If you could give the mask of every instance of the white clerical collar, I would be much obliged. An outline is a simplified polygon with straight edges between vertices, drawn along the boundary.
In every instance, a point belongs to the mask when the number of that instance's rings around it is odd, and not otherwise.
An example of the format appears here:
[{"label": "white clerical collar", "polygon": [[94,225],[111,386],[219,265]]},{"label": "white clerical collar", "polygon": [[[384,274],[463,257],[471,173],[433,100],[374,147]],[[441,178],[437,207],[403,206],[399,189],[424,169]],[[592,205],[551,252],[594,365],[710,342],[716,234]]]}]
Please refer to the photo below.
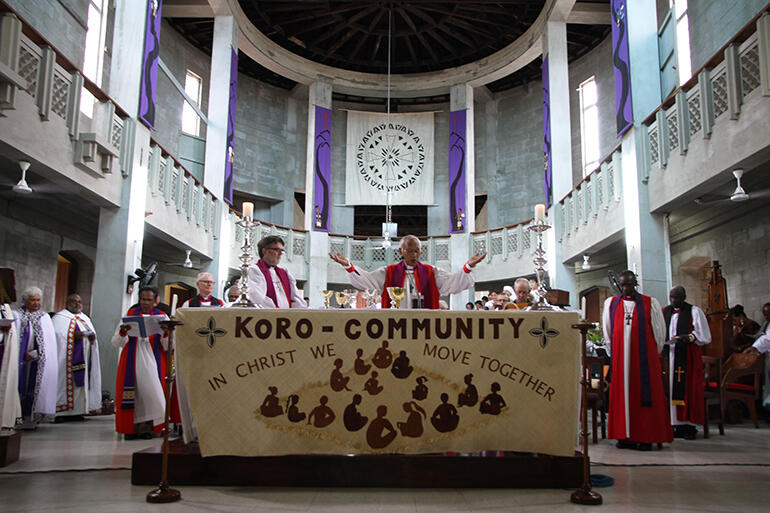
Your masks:
[{"label": "white clerical collar", "polygon": [[405,264],[406,271],[407,270],[414,270],[415,267],[414,266],[410,266]]}]

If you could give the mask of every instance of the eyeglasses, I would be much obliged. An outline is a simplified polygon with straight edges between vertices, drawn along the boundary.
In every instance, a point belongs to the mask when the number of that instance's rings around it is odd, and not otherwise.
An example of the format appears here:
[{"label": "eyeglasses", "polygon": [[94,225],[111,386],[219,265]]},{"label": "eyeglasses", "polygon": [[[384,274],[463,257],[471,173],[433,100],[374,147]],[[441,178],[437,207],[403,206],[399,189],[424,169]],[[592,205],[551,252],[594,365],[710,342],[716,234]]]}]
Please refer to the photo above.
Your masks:
[{"label": "eyeglasses", "polygon": [[418,249],[401,249],[402,252],[408,254],[420,254],[422,250]]},{"label": "eyeglasses", "polygon": [[214,284],[214,281],[208,280],[199,280],[199,283],[208,284]]},{"label": "eyeglasses", "polygon": [[269,247],[271,248],[265,248],[271,251],[273,251],[279,254],[284,254],[285,252],[285,250],[281,248],[273,247]]}]

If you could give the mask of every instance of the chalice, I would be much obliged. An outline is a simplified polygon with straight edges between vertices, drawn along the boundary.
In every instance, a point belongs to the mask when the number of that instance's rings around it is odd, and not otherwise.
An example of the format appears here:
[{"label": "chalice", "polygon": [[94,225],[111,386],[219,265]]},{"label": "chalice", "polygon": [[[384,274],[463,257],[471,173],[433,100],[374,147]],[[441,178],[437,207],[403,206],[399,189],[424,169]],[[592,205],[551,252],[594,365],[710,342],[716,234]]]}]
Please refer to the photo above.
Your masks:
[{"label": "chalice", "polygon": [[324,301],[324,309],[329,309],[329,305],[331,296],[332,296],[333,292],[332,290],[321,290],[320,293],[321,294]]},{"label": "chalice", "polygon": [[345,291],[339,291],[335,292],[335,298],[340,308],[344,308],[347,303],[349,300],[350,295],[348,291],[344,290]]},{"label": "chalice", "polygon": [[388,294],[392,301],[390,308],[393,309],[399,309],[402,301],[405,295],[405,289],[402,287],[387,287]]}]

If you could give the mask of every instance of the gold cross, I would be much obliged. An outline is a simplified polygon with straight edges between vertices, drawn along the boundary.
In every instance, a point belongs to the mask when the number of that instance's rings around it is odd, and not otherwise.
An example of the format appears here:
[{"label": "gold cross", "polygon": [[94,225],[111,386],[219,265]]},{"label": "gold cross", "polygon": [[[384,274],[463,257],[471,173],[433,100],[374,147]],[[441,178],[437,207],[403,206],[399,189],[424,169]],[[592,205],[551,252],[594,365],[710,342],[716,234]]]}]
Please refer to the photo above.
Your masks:
[{"label": "gold cross", "polygon": [[686,373],[683,371],[680,365],[675,372],[675,373],[677,376],[677,383],[681,382],[681,375]]}]

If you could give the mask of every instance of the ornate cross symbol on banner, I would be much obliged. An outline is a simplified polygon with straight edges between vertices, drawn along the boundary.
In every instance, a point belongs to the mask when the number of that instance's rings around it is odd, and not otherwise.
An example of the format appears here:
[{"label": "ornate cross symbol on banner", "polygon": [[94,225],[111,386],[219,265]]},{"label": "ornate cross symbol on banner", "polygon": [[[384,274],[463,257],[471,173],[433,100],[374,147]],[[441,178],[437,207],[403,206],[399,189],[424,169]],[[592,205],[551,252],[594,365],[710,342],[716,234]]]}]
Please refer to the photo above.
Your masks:
[{"label": "ornate cross symbol on banner", "polygon": [[533,328],[529,330],[530,335],[534,337],[539,337],[540,339],[539,343],[541,348],[545,348],[547,344],[548,338],[552,338],[558,336],[560,332],[558,330],[548,327],[548,322],[546,317],[542,317],[540,323],[540,328]]},{"label": "ornate cross symbol on banner", "polygon": [[221,337],[227,334],[226,330],[220,328],[216,328],[216,323],[213,316],[208,319],[207,328],[199,328],[194,332],[199,336],[204,337],[208,337],[208,345],[211,349],[215,345],[216,337]]}]

